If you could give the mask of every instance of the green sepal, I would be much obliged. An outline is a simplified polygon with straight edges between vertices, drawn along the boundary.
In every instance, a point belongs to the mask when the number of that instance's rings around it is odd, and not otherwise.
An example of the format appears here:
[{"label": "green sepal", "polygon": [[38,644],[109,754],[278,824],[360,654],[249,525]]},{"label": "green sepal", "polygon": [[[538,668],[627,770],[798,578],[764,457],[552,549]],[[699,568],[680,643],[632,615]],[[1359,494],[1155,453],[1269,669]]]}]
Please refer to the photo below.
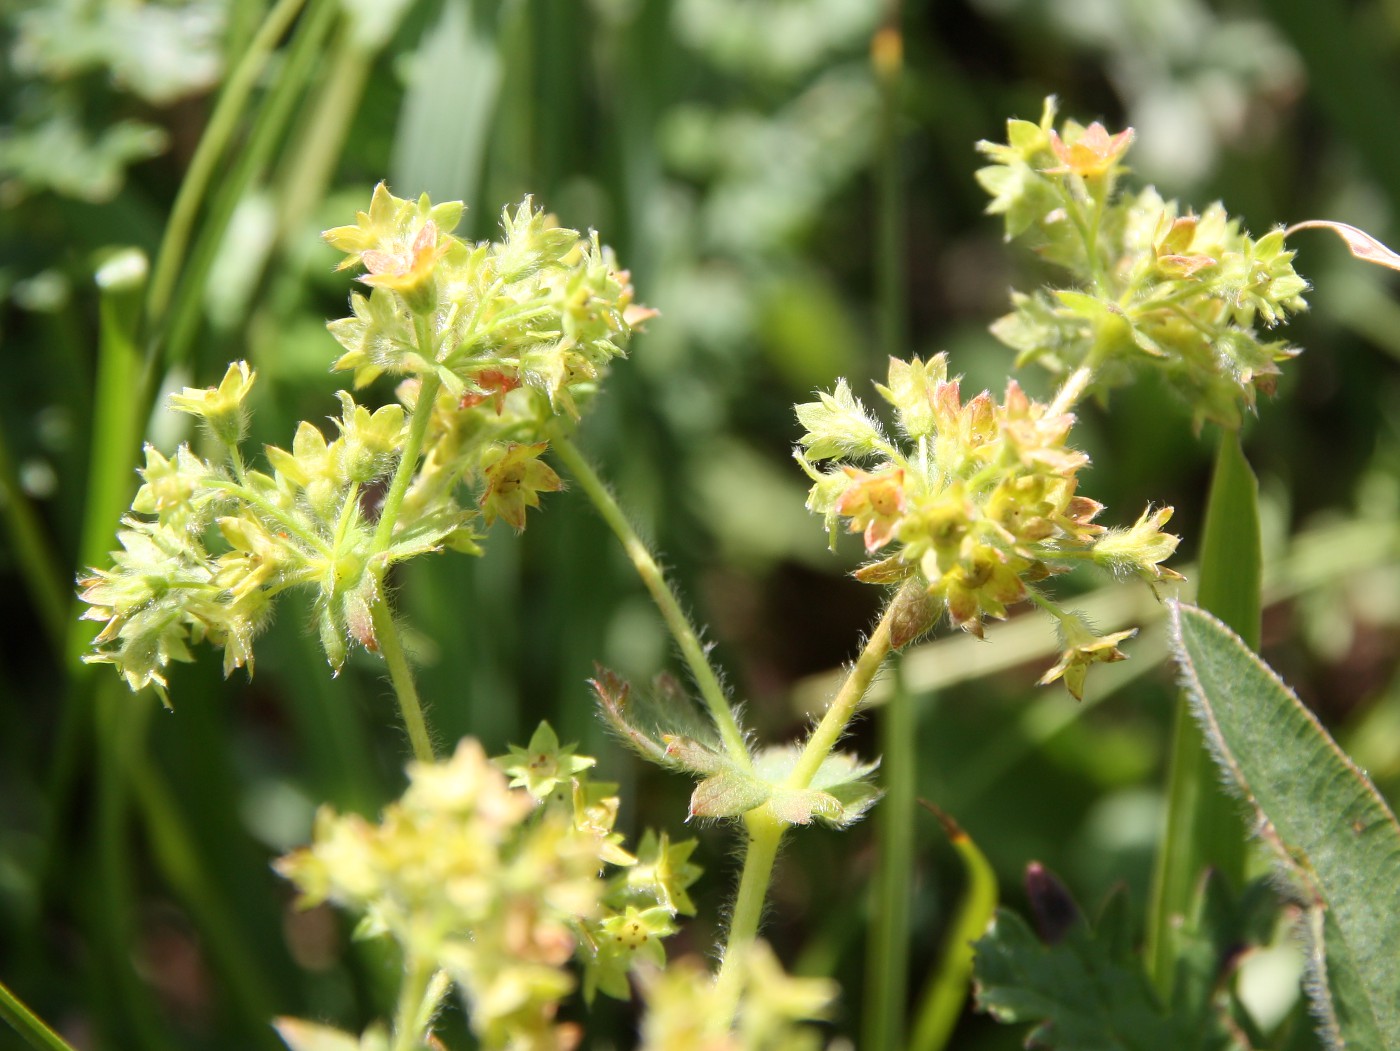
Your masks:
[{"label": "green sepal", "polygon": [[514,745],[509,746],[507,755],[494,758],[492,763],[511,778],[510,788],[524,787],[536,801],[547,799],[561,783],[572,783],[577,775],[595,765],[595,758],[575,754],[575,745],[561,746],[556,734],[547,721],[541,721],[525,749]]},{"label": "green sepal", "polygon": [[819,401],[795,405],[796,415],[805,432],[799,440],[810,460],[816,461],[841,457],[860,458],[872,455],[886,443],[883,433],[844,379],[839,379],[833,393],[818,392]]}]

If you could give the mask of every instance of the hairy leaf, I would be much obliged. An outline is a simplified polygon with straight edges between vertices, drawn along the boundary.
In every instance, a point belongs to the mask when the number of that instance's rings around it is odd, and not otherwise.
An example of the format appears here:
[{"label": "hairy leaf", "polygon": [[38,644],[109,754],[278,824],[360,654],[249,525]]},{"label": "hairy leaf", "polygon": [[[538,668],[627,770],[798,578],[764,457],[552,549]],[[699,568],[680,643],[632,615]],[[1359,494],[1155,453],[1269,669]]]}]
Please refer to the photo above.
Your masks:
[{"label": "hairy leaf", "polygon": [[[1367,777],[1352,763],[1293,692],[1230,629],[1203,609],[1173,604],[1171,615],[1175,653],[1202,727],[1224,772],[1264,823],[1264,836],[1276,849],[1286,871],[1325,914],[1325,924],[1314,918],[1313,933],[1322,939],[1324,953],[1314,952],[1315,972],[1309,988],[1326,1032],[1333,1021],[1344,1046],[1400,1049],[1400,829],[1400,825]],[[1315,973],[1319,963],[1328,973]]]}]

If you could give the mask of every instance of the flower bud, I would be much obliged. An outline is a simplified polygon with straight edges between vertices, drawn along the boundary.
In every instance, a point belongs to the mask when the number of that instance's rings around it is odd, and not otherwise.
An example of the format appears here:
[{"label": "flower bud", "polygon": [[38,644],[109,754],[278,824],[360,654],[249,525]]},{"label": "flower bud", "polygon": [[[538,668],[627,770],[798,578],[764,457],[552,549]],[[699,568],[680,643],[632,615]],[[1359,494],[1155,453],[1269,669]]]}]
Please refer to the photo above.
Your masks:
[{"label": "flower bud", "polygon": [[230,364],[218,388],[184,388],[180,394],[171,394],[169,401],[173,409],[199,417],[210,434],[224,446],[230,448],[236,447],[246,435],[247,413],[244,402],[257,376],[244,361]]}]

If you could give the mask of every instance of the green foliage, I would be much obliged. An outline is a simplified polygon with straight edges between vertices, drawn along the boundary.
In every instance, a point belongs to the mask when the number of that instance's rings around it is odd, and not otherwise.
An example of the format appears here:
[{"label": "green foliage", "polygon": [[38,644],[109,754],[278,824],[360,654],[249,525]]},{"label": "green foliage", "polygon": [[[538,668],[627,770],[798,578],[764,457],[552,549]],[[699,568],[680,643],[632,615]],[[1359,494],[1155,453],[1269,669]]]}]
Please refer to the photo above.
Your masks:
[{"label": "green foliage", "polygon": [[1205,611],[1181,604],[1172,609],[1175,654],[1212,751],[1228,779],[1259,818],[1264,840],[1272,846],[1290,887],[1313,916],[1306,927],[1312,940],[1309,992],[1329,1046],[1395,1047],[1400,1028],[1400,983],[1394,948],[1400,935],[1400,824],[1364,773],[1357,769],[1292,691],[1234,633]]},{"label": "green foliage", "polygon": [[[58,1029],[96,1047],[401,1051],[475,1046],[464,986],[405,959],[389,937],[348,945],[331,909],[292,912],[267,861],[308,841],[316,803],[369,816],[403,791],[402,740],[386,710],[386,670],[401,704],[418,680],[433,729],[409,733],[420,758],[468,733],[504,759],[530,814],[483,854],[507,861],[545,825],[592,841],[599,911],[566,923],[575,953],[475,1013],[485,1026],[522,992],[535,1017],[508,1020],[548,1043],[702,1051],[859,1046],[865,1051],[1002,1048],[1016,1034],[964,1017],[970,950],[994,887],[1036,855],[1068,874],[1086,901],[1120,878],[1142,899],[1155,820],[1166,688],[1149,673],[1162,641],[1144,588],[1079,597],[1106,558],[1053,558],[1059,645],[1040,617],[986,625],[993,648],[962,634],[921,645],[948,607],[911,562],[865,573],[894,592],[852,674],[803,678],[850,657],[881,592],[842,580],[857,552],[825,553],[789,461],[792,401],[810,403],[828,523],[879,541],[894,487],[867,485],[839,512],[855,472],[957,449],[940,434],[930,371],[945,348],[969,391],[1004,391],[1007,355],[984,330],[1008,282],[1029,292],[996,331],[1067,380],[1058,391],[1023,377],[1029,399],[1076,415],[1072,451],[1094,456],[1094,496],[1147,514],[1100,540],[1110,568],[1134,572],[1180,533],[1185,574],[1197,538],[1203,452],[1160,406],[1156,380],[1116,394],[1109,415],[1086,403],[1144,366],[1205,406],[1200,418],[1249,422],[1246,450],[1259,477],[1268,595],[1295,600],[1304,630],[1283,659],[1386,792],[1394,789],[1394,466],[1389,365],[1366,344],[1395,350],[1393,303],[1305,234],[1314,309],[1295,338],[1328,351],[1292,362],[1279,376],[1280,406],[1249,420],[1252,392],[1269,389],[1291,259],[1225,221],[1229,266],[1202,267],[1188,213],[1165,198],[1223,199],[1252,226],[1321,212],[1379,229],[1399,196],[1390,113],[1394,27],[1370,10],[1325,17],[1294,0],[1253,18],[1180,0],[1099,4],[1014,0],[887,11],[866,1],[405,0],[19,0],[0,20],[0,330],[7,372],[0,389],[0,570],[12,626],[0,644],[0,977]],[[1042,256],[1001,251],[969,170],[970,146],[1009,114],[1037,109],[1049,85],[1086,121],[1050,127],[1048,153],[984,172],[992,198]],[[1090,206],[1108,182],[1127,212],[1163,202],[1146,296],[1175,283],[1191,320],[1230,321],[1199,342],[1120,299],[1128,239],[1157,233]],[[963,870],[907,814],[916,794],[954,809],[987,852],[963,913],[949,915]],[[586,233],[603,229],[663,317],[612,381],[626,279]],[[602,707],[619,738],[665,769],[622,762],[604,740],[579,687],[595,659],[653,686]],[[1229,1006],[1253,1048],[1311,1048],[1302,1009]],[[77,665],[93,634],[72,608],[75,570],[112,605],[103,650],[129,678]],[[854,717],[891,648],[909,659],[877,687],[901,701],[878,746]],[[352,305],[318,230],[347,223],[367,280]],[[1339,1013],[1367,1000],[1361,971],[1339,954],[1326,961]],[[933,974],[940,1025],[910,1025],[907,975]],[[418,866],[447,863],[465,820],[403,853]],[[1040,661],[1077,693],[1093,665],[1086,702],[1028,691]],[[489,558],[396,558],[455,519],[441,542]],[[101,266],[113,244],[154,263],[150,283]],[[871,804],[882,782],[899,801],[882,822],[830,830]],[[186,703],[169,715],[126,686],[161,680]],[[336,399],[324,365],[337,352],[365,388]],[[491,234],[497,206],[531,193],[561,217],[510,207],[505,234]],[[1214,943],[1195,941],[1169,958],[1212,974]],[[678,842],[688,797],[718,814]],[[667,676],[669,627],[694,685]],[[219,681],[219,657],[252,668],[258,682]],[[1330,913],[1310,913],[1320,945],[1342,943]],[[1011,561],[1041,541],[988,534]],[[1349,248],[1382,258],[1373,240],[1341,224]],[[545,926],[562,913],[547,894],[533,915]],[[886,895],[862,897],[873,858]],[[172,390],[191,414],[150,410]],[[386,172],[406,200],[370,190]],[[664,611],[654,619],[627,560]],[[864,395],[878,373],[889,412]],[[530,943],[523,906],[508,936]],[[567,847],[535,865],[559,875]],[[576,448],[572,413],[591,417]]]},{"label": "green foliage", "polygon": [[1022,918],[1007,910],[998,910],[990,933],[976,944],[975,970],[978,1005],[1005,1023],[1035,1022],[1026,1045],[1067,1051],[1245,1051],[1247,1046],[1232,1019],[1233,1004],[1227,981],[1240,954],[1264,932],[1274,912],[1270,893],[1260,884],[1236,901],[1219,878],[1209,876],[1199,885],[1180,934],[1181,954],[1176,963],[1177,979],[1169,1006],[1160,1001],[1135,949],[1133,923],[1125,894],[1117,891],[1104,905],[1092,926],[1057,881],[1033,866],[1026,880],[1042,925],[1039,937]]}]

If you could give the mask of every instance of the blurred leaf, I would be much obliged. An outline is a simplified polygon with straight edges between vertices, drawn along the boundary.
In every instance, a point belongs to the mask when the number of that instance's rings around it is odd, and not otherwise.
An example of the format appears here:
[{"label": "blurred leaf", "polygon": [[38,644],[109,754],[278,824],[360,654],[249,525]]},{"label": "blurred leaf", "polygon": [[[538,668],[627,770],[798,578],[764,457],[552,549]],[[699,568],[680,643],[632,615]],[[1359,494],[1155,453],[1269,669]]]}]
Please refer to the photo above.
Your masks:
[{"label": "blurred leaf", "polygon": [[69,113],[59,113],[33,128],[0,132],[0,178],[15,179],[31,192],[48,191],[94,203],[110,201],[121,190],[126,167],[159,154],[166,148],[166,133],[151,125],[132,120],[121,121],[92,135]]},{"label": "blurred leaf", "polygon": [[157,106],[167,105],[180,98],[213,86],[224,66],[219,48],[228,4],[219,0],[188,0],[180,4],[134,2],[93,4],[84,0],[53,0],[24,12],[17,18],[19,33],[13,58],[16,69],[28,75],[64,79],[94,68],[106,68],[118,86]]},{"label": "blurred leaf", "polygon": [[775,80],[799,77],[831,55],[862,45],[880,22],[881,6],[862,0],[774,0],[759,4],[733,0],[684,0],[675,7],[676,32],[685,42],[702,51],[719,66],[758,78]]},{"label": "blurred leaf", "polygon": [[1200,721],[1222,770],[1265,823],[1265,838],[1274,845],[1283,866],[1326,919],[1311,925],[1327,957],[1315,953],[1314,968],[1323,967],[1308,987],[1319,1015],[1335,1025],[1336,1037],[1350,1047],[1400,1048],[1400,965],[1394,948],[1400,944],[1400,825],[1365,775],[1349,760],[1297,696],[1220,621],[1198,608],[1175,604],[1171,611],[1176,655]]},{"label": "blurred leaf", "polygon": [[[476,206],[482,172],[481,168],[503,76],[503,62],[499,46],[480,7],[464,0],[447,0],[437,21],[425,32],[416,51],[406,57],[407,84],[395,133],[391,175],[394,183],[412,195],[425,191],[435,200],[464,200],[470,208]],[[373,11],[382,0],[357,0],[357,7]]]},{"label": "blurred leaf", "polygon": [[1084,920],[1066,891],[1051,882],[1036,897],[1043,900],[1053,885],[1059,941],[1043,944],[1024,921],[1008,910],[998,909],[991,932],[977,943],[975,965],[978,1006],[1004,1023],[1035,1022],[1025,1045],[1073,1051],[1205,1051],[1240,1047],[1215,1000],[1223,950],[1234,930],[1229,904],[1220,898],[1221,888],[1213,880],[1201,890],[1189,936],[1195,955],[1183,972],[1182,991],[1168,1012],[1158,1001],[1135,952],[1125,892],[1112,895],[1094,927]]}]

